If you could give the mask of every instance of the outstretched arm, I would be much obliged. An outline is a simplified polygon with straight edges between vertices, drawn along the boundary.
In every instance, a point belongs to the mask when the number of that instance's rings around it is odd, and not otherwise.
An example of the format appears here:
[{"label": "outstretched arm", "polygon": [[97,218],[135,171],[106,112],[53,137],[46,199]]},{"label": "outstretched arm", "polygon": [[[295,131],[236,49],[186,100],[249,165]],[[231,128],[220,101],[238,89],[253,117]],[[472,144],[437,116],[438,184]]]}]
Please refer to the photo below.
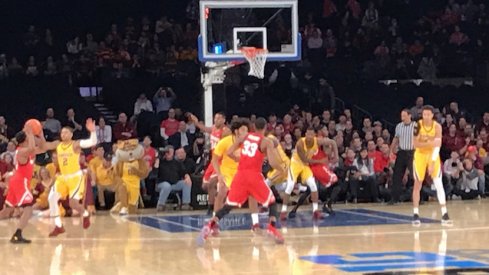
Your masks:
[{"label": "outstretched arm", "polygon": [[94,121],[90,118],[86,120],[86,127],[89,132],[90,132],[90,137],[87,139],[81,140],[77,140],[74,144],[74,149],[75,151],[79,151],[82,149],[90,148],[96,145],[97,143],[96,129],[96,125]]}]

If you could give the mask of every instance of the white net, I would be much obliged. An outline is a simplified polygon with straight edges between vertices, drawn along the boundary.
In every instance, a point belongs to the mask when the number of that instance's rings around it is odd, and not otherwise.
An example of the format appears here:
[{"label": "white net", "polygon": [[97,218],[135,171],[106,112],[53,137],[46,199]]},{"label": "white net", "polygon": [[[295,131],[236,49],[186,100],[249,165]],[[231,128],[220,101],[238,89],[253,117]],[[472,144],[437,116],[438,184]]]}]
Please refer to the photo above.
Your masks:
[{"label": "white net", "polygon": [[248,62],[250,67],[249,75],[254,76],[260,79],[264,79],[264,70],[268,52],[266,49],[262,49],[253,47],[242,47],[241,50],[243,54]]}]

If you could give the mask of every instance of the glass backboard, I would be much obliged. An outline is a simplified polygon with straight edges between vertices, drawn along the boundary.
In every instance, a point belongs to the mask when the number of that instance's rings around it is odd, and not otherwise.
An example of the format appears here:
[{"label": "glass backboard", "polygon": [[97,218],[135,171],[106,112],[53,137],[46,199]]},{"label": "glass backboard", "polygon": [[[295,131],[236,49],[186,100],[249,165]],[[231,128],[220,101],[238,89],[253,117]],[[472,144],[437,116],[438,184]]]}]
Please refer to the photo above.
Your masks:
[{"label": "glass backboard", "polygon": [[240,50],[241,47],[251,47],[268,49],[267,61],[295,61],[301,59],[301,39],[298,29],[298,11],[297,0],[267,0],[263,1],[217,0],[202,0],[200,3],[201,33],[199,37],[199,61],[234,61],[245,60]]}]

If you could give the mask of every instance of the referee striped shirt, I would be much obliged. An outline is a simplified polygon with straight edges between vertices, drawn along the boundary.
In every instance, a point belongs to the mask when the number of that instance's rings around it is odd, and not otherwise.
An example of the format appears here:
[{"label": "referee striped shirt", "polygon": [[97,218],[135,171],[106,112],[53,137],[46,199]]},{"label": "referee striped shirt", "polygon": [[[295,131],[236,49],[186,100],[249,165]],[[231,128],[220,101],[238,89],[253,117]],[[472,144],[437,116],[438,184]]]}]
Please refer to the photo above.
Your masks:
[{"label": "referee striped shirt", "polygon": [[399,140],[399,149],[402,150],[414,150],[413,139],[413,134],[415,122],[412,122],[408,124],[402,122],[398,124],[397,125],[395,131],[395,135]]}]

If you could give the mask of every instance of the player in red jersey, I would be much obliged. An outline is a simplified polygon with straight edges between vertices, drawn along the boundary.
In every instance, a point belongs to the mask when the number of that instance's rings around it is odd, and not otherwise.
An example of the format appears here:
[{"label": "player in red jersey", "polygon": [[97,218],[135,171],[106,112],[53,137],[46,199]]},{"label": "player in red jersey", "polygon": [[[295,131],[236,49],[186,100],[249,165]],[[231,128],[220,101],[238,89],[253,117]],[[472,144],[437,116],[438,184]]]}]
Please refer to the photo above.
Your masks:
[{"label": "player in red jersey", "polygon": [[[224,137],[232,133],[226,125],[226,115],[222,112],[217,112],[214,117],[214,125],[211,127],[206,127],[203,123],[199,122],[198,118],[194,115],[190,114],[190,118],[201,131],[206,133],[210,135],[210,140],[211,150],[210,155],[212,159],[214,149],[218,142]],[[210,215],[214,208],[214,203],[216,195],[217,189],[217,185],[218,179],[212,164],[210,160],[203,177],[203,189],[207,191],[209,196],[208,203],[209,201],[208,211]]]},{"label": "player in red jersey", "polygon": [[207,238],[216,231],[218,231],[218,224],[219,220],[229,213],[233,207],[241,207],[247,200],[251,196],[259,203],[266,207],[269,207],[269,212],[270,222],[267,228],[267,232],[275,239],[276,243],[283,243],[284,239],[280,233],[276,228],[276,220],[277,212],[274,195],[266,183],[262,173],[262,167],[265,156],[269,162],[272,167],[281,173],[286,173],[279,159],[280,158],[272,140],[264,136],[266,129],[267,121],[263,118],[258,118],[255,123],[255,133],[249,133],[243,137],[239,137],[233,145],[228,151],[228,156],[234,157],[233,152],[241,146],[241,153],[237,173],[234,178],[229,191],[226,203],[216,214],[203,228],[197,240],[199,245],[202,245]]},{"label": "player in red jersey", "polygon": [[9,218],[16,208],[23,208],[22,214],[18,223],[17,229],[10,241],[15,244],[20,243],[24,244],[32,242],[23,237],[22,230],[27,226],[28,222],[32,215],[34,200],[30,187],[30,183],[33,175],[35,155],[43,153],[54,148],[53,143],[46,143],[44,139],[44,135],[42,131],[39,138],[40,142],[37,147],[35,138],[30,127],[26,126],[22,131],[16,134],[15,139],[18,145],[14,158],[15,168],[13,175],[9,178],[7,195],[5,203],[5,207],[0,213],[0,219],[4,219]]}]

